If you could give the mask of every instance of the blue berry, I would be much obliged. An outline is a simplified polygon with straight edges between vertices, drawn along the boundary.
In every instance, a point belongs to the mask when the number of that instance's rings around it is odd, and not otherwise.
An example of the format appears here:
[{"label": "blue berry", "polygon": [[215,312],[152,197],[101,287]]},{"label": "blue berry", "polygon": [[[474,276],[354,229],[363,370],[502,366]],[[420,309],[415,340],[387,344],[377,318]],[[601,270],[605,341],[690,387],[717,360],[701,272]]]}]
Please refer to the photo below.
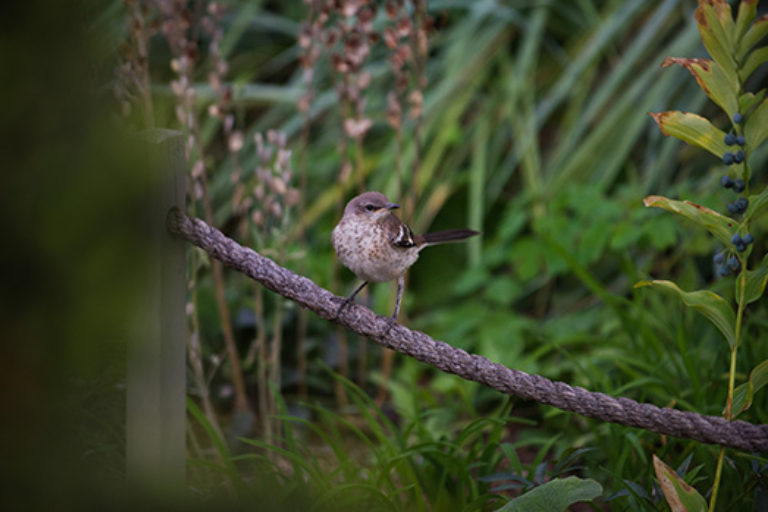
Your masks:
[{"label": "blue berry", "polygon": [[727,152],[725,154],[724,152],[722,159],[724,164],[726,165],[730,165],[734,163],[735,159],[734,160],[735,155],[733,153]]},{"label": "blue berry", "polygon": [[746,249],[746,244],[740,241],[740,243],[734,245],[735,249],[739,252],[744,252]]},{"label": "blue berry", "polygon": [[746,142],[745,138],[743,135],[739,135],[736,139],[736,144],[738,144],[740,146],[744,146]]},{"label": "blue berry", "polygon": [[729,133],[725,135],[724,139],[724,143],[729,146],[735,145],[737,141],[737,137],[732,133]]},{"label": "blue berry", "polygon": [[717,267],[717,272],[720,276],[725,277],[731,275],[731,270],[726,266],[722,265]]},{"label": "blue berry", "polygon": [[743,116],[739,113],[735,113],[733,116],[733,122],[737,124],[741,123],[743,120]]},{"label": "blue berry", "polygon": [[732,270],[732,271],[736,271],[739,269],[740,265],[738,258],[736,256],[732,256],[728,259],[727,264],[728,268]]},{"label": "blue berry", "polygon": [[746,160],[746,155],[744,151],[743,150],[739,150],[735,153],[734,158],[735,163],[740,163]]},{"label": "blue berry", "polygon": [[742,238],[743,243],[748,245],[753,243],[754,242],[754,238],[752,234],[750,233],[746,233]]},{"label": "blue berry", "polygon": [[713,258],[713,262],[718,265],[722,265],[724,263],[725,259],[724,255],[721,251],[720,253],[716,253]]},{"label": "blue berry", "polygon": [[733,179],[728,175],[723,175],[720,180],[720,184],[725,188],[729,188],[733,187],[734,183],[735,183]]},{"label": "blue berry", "polygon": [[735,233],[730,240],[732,244],[736,245],[742,243],[742,241],[741,236],[737,233]]},{"label": "blue berry", "polygon": [[739,193],[745,190],[746,184],[743,179],[736,179],[735,181],[734,179],[732,186],[734,191],[738,193]]},{"label": "blue berry", "polygon": [[729,213],[734,214],[741,214],[745,212],[748,208],[749,202],[746,198],[742,196],[735,201],[727,205],[727,209]]}]

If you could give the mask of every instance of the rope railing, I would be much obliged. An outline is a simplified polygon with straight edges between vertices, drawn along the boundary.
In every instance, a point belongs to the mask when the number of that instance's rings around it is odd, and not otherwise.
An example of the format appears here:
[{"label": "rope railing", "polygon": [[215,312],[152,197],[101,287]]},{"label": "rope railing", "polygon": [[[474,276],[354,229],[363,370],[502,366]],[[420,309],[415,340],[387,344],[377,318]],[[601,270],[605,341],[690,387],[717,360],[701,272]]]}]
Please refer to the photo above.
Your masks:
[{"label": "rope railing", "polygon": [[730,421],[722,417],[710,416],[642,403],[626,398],[606,395],[509,368],[432,338],[424,333],[410,329],[389,317],[380,316],[358,303],[339,310],[344,299],[319,286],[309,279],[280,266],[249,248],[244,247],[199,219],[192,218],[173,207],[167,217],[170,232],[192,243],[227,265],[254,279],[270,290],[298,303],[321,317],[344,326],[382,346],[412,357],[435,368],[490,387],[502,393],[554,406],[562,410],[605,421],[643,429],[656,433],[749,451],[768,452],[768,425],[757,425],[740,420]]}]

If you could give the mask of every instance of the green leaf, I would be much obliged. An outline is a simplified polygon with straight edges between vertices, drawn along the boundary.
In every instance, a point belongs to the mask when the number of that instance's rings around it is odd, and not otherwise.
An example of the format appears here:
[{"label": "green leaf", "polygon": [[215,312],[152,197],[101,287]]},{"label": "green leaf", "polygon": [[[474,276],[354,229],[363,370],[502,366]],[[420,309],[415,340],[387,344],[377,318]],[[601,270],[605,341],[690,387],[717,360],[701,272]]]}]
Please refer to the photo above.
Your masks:
[{"label": "green leaf", "polygon": [[754,50],[747,57],[739,71],[739,75],[742,81],[745,82],[759,66],[768,61],[768,45]]},{"label": "green leaf", "polygon": [[739,99],[739,112],[744,113],[748,112],[753,106],[761,101],[765,95],[767,89],[762,89],[755,94],[748,92],[742,95]]},{"label": "green leaf", "polygon": [[740,41],[746,31],[748,26],[755,18],[757,10],[757,0],[751,1],[741,1],[739,4],[736,21],[735,32],[736,41]]},{"label": "green leaf", "polygon": [[749,50],[768,34],[768,14],[766,14],[757,19],[747,31],[739,43],[736,56],[740,59],[749,52]]},{"label": "green leaf", "polygon": [[754,395],[757,392],[768,384],[768,360],[765,360],[752,369],[749,379],[747,382],[737,387],[734,392],[732,407],[733,417],[735,418],[737,415],[746,410],[751,406]]},{"label": "green leaf", "polygon": [[761,214],[764,209],[768,206],[768,187],[764,187],[763,191],[758,194],[748,196],[749,205],[747,211],[744,216],[747,218],[753,218]]},{"label": "green leaf", "polygon": [[662,69],[677,64],[686,69],[696,78],[697,82],[711,100],[723,109],[730,118],[738,111],[738,103],[739,83],[735,74],[726,74],[718,63],[706,58],[684,58],[666,57],[662,64]]},{"label": "green leaf", "polygon": [[696,114],[677,111],[666,111],[658,113],[649,113],[657,123],[663,135],[668,136],[673,136],[690,144],[705,149],[720,158],[728,149],[724,142],[725,133],[711,124],[709,120]]},{"label": "green leaf", "polygon": [[[745,284],[744,293],[744,305],[750,304],[761,298],[765,290],[768,279],[768,255],[766,255],[760,265],[754,270],[747,271],[744,277]],[[735,281],[735,296],[738,301],[741,296],[742,280],[739,276]]]},{"label": "green leaf", "polygon": [[677,473],[654,454],[653,459],[654,468],[656,475],[668,504],[673,512],[705,512],[707,509],[707,504],[703,497],[691,486],[684,481]]},{"label": "green leaf", "polygon": [[496,511],[501,512],[554,512],[565,511],[572,503],[591,500],[602,494],[603,490],[599,483],[591,479],[581,479],[577,477],[571,476],[566,478],[552,480],[536,487],[530,491],[509,502]]},{"label": "green leaf", "polygon": [[655,207],[662,208],[686,217],[707,230],[721,242],[724,244],[730,244],[730,240],[732,236],[735,225],[732,219],[701,205],[688,201],[673,200],[662,196],[647,196],[644,200],[645,207]]},{"label": "green leaf", "polygon": [[653,280],[651,281],[641,281],[635,284],[635,288],[650,286],[674,293],[682,300],[685,305],[694,309],[711,321],[724,336],[732,349],[735,343],[734,327],[735,323],[735,314],[729,303],[719,295],[709,290],[699,290],[691,292],[686,292],[680,289],[674,282],[665,280]]},{"label": "green leaf", "polygon": [[711,56],[723,69],[728,75],[735,75],[736,67],[733,57],[733,21],[730,10],[730,6],[723,0],[711,0],[711,3],[701,2],[694,12],[694,16],[704,45]]},{"label": "green leaf", "polygon": [[529,237],[524,237],[515,242],[512,247],[509,254],[514,263],[516,274],[521,281],[526,282],[541,274],[544,259],[544,253],[545,249],[539,241]]},{"label": "green leaf", "polygon": [[768,98],[762,100],[758,107],[748,116],[744,129],[744,134],[748,150],[755,150],[768,136]]}]

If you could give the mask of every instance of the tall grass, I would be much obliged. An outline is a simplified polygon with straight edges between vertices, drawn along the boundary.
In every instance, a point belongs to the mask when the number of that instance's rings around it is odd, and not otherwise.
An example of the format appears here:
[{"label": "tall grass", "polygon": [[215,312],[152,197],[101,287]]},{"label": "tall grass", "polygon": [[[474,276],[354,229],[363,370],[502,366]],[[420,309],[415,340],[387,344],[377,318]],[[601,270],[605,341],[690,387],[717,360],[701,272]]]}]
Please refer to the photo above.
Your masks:
[{"label": "tall grass", "polygon": [[[245,144],[235,155],[227,149],[223,119],[204,115],[211,103],[219,101],[202,70],[189,78],[197,99],[191,109],[201,117],[198,144],[208,153],[208,187],[214,223],[224,227],[241,220],[231,200],[239,183],[252,188],[255,182],[235,178],[259,165],[253,136],[269,129],[279,130],[306,161],[299,212],[269,248],[311,278],[343,295],[351,288],[353,276],[342,269],[336,273],[329,237],[343,201],[361,187],[413,198],[407,220],[417,232],[466,225],[484,233],[469,245],[427,250],[411,271],[405,306],[409,325],[510,366],[602,392],[709,414],[719,414],[726,390],[724,352],[716,332],[670,299],[634,291],[630,285],[642,278],[664,274],[692,290],[712,281],[711,241],[705,234],[680,230],[674,220],[642,208],[641,198],[650,193],[693,198],[713,207],[726,201],[716,189],[717,164],[660,135],[646,112],[666,109],[707,110],[706,100],[684,70],[660,70],[662,57],[703,54],[689,0],[636,1],[429,1],[425,13],[435,21],[421,72],[424,76],[422,115],[393,127],[388,121],[389,95],[399,94],[386,45],[376,43],[359,71],[372,78],[362,94],[371,129],[338,151],[345,115],[335,88],[340,81],[327,54],[312,61],[312,97],[305,110],[296,109],[307,86],[296,40],[307,11],[298,2],[267,8],[250,2],[225,2],[219,53],[228,63],[229,110]],[[514,466],[516,475],[531,481],[539,465],[549,468],[562,455],[584,447],[582,475],[597,478],[619,506],[634,510],[656,507],[651,453],[683,468],[691,483],[707,482],[714,467],[716,448],[587,420],[541,406],[516,402],[511,414],[499,395],[448,375],[435,374],[414,361],[400,360],[389,377],[380,353],[366,345],[343,344],[343,335],[315,317],[301,324],[296,308],[265,294],[261,323],[234,320],[235,355],[244,354],[259,328],[264,338],[283,340],[274,396],[284,405],[276,421],[284,431],[267,443],[258,430],[243,439],[254,452],[221,455],[234,461],[228,479],[256,473],[275,480],[287,499],[316,499],[321,509],[349,497],[349,506],[374,505],[384,508],[442,508],[453,500],[478,509],[503,502],[482,477]],[[219,412],[231,412],[231,375],[215,356],[223,355],[222,330],[208,323],[218,316],[204,261],[193,293],[201,322],[202,361],[213,404]],[[763,460],[740,453],[723,476],[722,503],[752,500]],[[166,48],[155,38],[149,51],[155,124],[173,127]],[[235,312],[254,309],[256,300],[238,276],[226,276],[225,303]],[[744,333],[757,339],[765,328],[765,303],[757,303],[748,311]],[[385,315],[392,306],[387,284],[371,287],[370,307]],[[338,370],[357,363],[359,388],[318,368],[321,360]],[[744,343],[743,371],[768,357],[766,344]],[[250,399],[267,396],[263,380],[246,368],[244,382]],[[766,423],[766,397],[760,394],[745,419]],[[338,180],[344,158],[353,158],[355,179]],[[376,406],[366,397],[378,385],[390,398]],[[372,30],[382,32],[390,23],[381,9]],[[710,285],[727,298],[732,292],[721,282]],[[335,389],[345,407],[328,404]],[[766,151],[755,156],[755,169],[766,162]],[[201,49],[199,70],[211,56]],[[513,416],[523,424],[503,428]]]}]

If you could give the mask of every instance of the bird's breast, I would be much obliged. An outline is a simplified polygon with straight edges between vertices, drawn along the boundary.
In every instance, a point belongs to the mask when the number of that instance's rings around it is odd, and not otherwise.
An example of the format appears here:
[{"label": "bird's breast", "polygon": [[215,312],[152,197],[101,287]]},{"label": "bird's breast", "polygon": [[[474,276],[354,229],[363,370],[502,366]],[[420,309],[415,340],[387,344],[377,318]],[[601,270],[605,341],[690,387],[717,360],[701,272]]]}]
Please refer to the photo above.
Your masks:
[{"label": "bird's breast", "polygon": [[419,249],[415,247],[402,248],[392,245],[383,227],[376,223],[349,222],[342,220],[333,231],[332,239],[335,250],[341,262],[361,279],[370,282],[383,282],[395,279],[402,275],[418,258]]}]

